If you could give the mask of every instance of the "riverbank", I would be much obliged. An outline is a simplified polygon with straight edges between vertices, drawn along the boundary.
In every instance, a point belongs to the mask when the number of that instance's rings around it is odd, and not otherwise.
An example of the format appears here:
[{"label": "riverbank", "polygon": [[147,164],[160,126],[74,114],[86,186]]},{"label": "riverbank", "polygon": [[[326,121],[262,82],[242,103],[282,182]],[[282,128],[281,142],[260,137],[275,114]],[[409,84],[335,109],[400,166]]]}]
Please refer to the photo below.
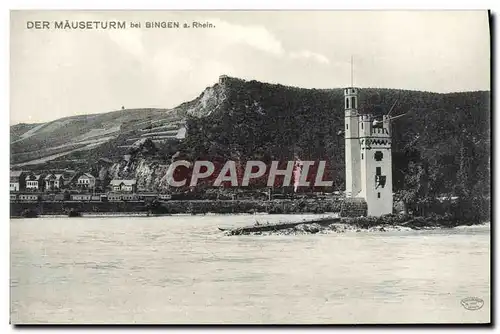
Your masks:
[{"label": "riverbank", "polygon": [[322,200],[314,199],[298,200],[273,200],[269,201],[259,200],[180,200],[159,201],[152,203],[147,203],[143,201],[111,202],[46,201],[34,202],[10,202],[10,218],[21,217],[35,217],[43,215],[68,215],[70,211],[85,214],[105,215],[116,214],[126,215],[131,212],[140,215],[200,214],[252,214],[257,213],[280,214],[299,214],[335,212],[340,212],[345,201],[337,199]]},{"label": "riverbank", "polygon": [[257,223],[253,225],[231,229],[219,229],[227,235],[290,235],[313,234],[343,233],[354,232],[380,232],[399,231],[426,230],[452,228],[463,226],[472,226],[487,225],[491,223],[487,222],[472,222],[460,220],[447,215],[441,216],[436,215],[429,217],[414,217],[402,215],[388,215],[380,217],[370,217],[344,218],[330,217],[299,222],[282,222],[270,224],[264,223]]},{"label": "riverbank", "polygon": [[142,202],[80,202],[70,201],[54,202],[10,202],[10,218],[16,218],[20,217],[25,218],[33,218],[45,216],[69,216],[72,212],[80,215],[88,213],[91,214],[122,214],[122,215],[131,213],[146,214],[149,212],[147,206]]}]

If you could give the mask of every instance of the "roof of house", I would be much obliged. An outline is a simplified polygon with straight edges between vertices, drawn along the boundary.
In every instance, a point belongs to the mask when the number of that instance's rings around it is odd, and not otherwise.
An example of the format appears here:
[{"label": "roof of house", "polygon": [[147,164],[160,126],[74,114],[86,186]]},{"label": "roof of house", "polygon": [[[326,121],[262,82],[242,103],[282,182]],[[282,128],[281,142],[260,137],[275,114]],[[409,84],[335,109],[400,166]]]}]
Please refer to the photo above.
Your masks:
[{"label": "roof of house", "polygon": [[136,184],[136,180],[124,180],[114,179],[116,180],[111,180],[110,184],[113,186],[118,186],[122,184],[123,183],[125,185],[134,185]]},{"label": "roof of house", "polygon": [[54,178],[57,179],[61,178],[64,179],[64,176],[61,174],[48,174],[45,178],[45,180],[49,180]]},{"label": "roof of house", "polygon": [[82,174],[79,178],[84,177],[91,178],[95,178],[92,174],[88,173],[86,173]]},{"label": "roof of house", "polygon": [[32,173],[30,174],[26,177],[27,182],[28,180],[31,181],[39,181],[40,179],[40,178],[44,175],[40,174],[37,175]]},{"label": "roof of house", "polygon": [[10,177],[19,177],[24,173],[26,172],[22,171],[10,171]]},{"label": "roof of house", "polygon": [[70,176],[68,180],[70,183],[75,182],[77,181],[80,176],[84,174],[84,173],[78,171],[76,172],[75,172]]}]

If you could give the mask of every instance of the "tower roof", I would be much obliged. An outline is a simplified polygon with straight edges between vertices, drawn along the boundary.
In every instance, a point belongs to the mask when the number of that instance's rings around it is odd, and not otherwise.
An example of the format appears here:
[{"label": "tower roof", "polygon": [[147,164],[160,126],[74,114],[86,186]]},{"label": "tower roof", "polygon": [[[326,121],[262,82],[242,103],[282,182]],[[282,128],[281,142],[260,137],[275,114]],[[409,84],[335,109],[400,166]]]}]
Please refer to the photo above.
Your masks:
[{"label": "tower roof", "polygon": [[344,89],[344,93],[347,94],[355,94],[359,92],[359,88],[350,86],[351,87],[345,87]]}]

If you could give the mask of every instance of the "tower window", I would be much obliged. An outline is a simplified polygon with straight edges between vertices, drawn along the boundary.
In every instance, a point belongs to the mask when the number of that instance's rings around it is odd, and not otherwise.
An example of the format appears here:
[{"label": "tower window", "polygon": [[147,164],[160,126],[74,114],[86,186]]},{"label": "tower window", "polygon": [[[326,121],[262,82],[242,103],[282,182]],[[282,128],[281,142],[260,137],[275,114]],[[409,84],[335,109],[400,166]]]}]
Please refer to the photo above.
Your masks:
[{"label": "tower window", "polygon": [[348,130],[348,124],[346,124],[346,130]]},{"label": "tower window", "polygon": [[346,98],[346,108],[349,109],[349,98]]},{"label": "tower window", "polygon": [[381,175],[381,167],[376,167],[376,175]]},{"label": "tower window", "polygon": [[363,129],[363,121],[361,124],[361,129]]},{"label": "tower window", "polygon": [[362,153],[361,155],[361,159],[364,159],[364,154]]},{"label": "tower window", "polygon": [[351,108],[356,108],[355,97],[350,98],[352,99],[351,104]]},{"label": "tower window", "polygon": [[378,198],[381,198],[381,195],[379,191],[377,194]]},{"label": "tower window", "polygon": [[378,161],[382,161],[383,157],[383,153],[380,151],[376,151],[374,155],[375,160]]}]

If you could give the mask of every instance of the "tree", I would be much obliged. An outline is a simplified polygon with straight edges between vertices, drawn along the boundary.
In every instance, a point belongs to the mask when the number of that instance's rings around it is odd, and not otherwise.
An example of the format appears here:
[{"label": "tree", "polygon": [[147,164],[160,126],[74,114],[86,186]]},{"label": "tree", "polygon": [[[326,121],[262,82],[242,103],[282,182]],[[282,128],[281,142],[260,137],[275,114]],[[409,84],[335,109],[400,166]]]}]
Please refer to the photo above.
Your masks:
[{"label": "tree", "polygon": [[416,163],[411,161],[408,166],[408,170],[404,177],[405,189],[400,190],[397,197],[402,201],[405,209],[406,214],[410,210],[421,215],[425,213],[425,206],[430,202],[429,193],[429,179],[425,168],[422,163]]}]

